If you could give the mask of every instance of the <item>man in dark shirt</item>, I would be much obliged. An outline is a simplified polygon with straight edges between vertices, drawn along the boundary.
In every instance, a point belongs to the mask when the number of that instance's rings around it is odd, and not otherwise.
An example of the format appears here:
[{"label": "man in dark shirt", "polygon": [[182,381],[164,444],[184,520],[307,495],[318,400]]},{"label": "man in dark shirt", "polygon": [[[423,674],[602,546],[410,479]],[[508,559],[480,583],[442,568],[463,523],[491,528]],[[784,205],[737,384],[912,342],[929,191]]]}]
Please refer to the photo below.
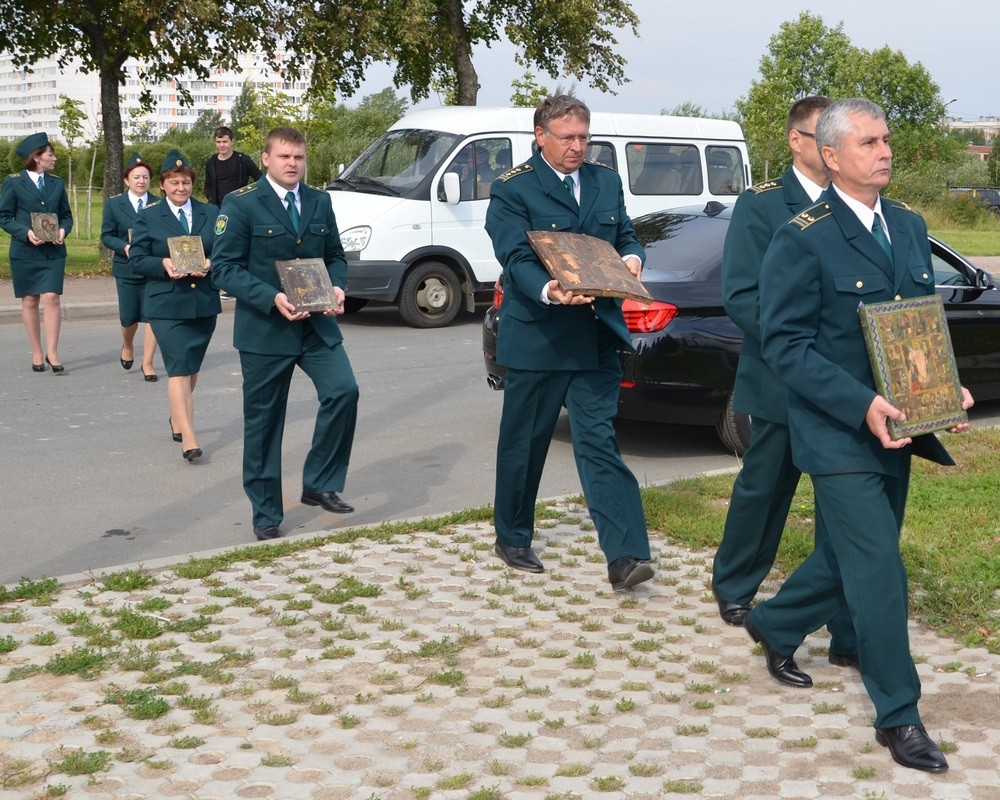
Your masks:
[{"label": "man in dark shirt", "polygon": [[214,138],[217,153],[208,159],[205,170],[205,192],[209,202],[220,206],[224,197],[231,192],[259,179],[262,173],[255,161],[246,154],[233,149],[233,132],[229,127],[221,126],[216,129]]}]

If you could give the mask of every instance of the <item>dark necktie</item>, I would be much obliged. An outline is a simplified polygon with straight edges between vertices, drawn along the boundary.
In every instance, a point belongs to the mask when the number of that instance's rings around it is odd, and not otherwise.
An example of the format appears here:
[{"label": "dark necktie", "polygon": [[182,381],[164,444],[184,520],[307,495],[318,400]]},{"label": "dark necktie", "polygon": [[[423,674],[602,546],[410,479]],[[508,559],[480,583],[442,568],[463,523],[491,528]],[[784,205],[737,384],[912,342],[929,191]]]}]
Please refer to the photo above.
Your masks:
[{"label": "dark necktie", "polygon": [[181,226],[185,234],[190,234],[190,228],[188,222],[187,217],[183,209],[179,209],[178,214],[178,218]]},{"label": "dark necktie", "polygon": [[300,226],[300,220],[299,213],[296,207],[295,200],[295,195],[293,191],[288,191],[285,197],[288,213],[294,230],[298,233]]},{"label": "dark necktie", "polygon": [[891,264],[893,261],[893,253],[891,245],[881,224],[879,216],[876,213],[873,223],[871,231],[874,237],[888,257]]},{"label": "dark necktie", "polygon": [[40,192],[44,190],[44,173],[39,174],[37,185]]},{"label": "dark necktie", "polygon": [[567,175],[563,178],[563,182],[567,188],[571,199],[574,205],[578,204],[575,197],[575,190],[574,181],[572,177]]},{"label": "dark necktie", "polygon": [[143,208],[143,202],[142,198],[138,198],[136,210],[138,214]]}]

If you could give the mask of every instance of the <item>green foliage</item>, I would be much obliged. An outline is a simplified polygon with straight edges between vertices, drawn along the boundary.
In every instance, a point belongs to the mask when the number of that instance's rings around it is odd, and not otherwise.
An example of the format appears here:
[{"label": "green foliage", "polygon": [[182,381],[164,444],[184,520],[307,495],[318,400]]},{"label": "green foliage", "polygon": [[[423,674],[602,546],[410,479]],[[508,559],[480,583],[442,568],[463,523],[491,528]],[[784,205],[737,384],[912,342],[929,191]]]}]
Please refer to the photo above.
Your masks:
[{"label": "green foliage", "polygon": [[323,185],[332,181],[339,174],[341,165],[347,166],[373,141],[406,113],[408,104],[406,100],[397,96],[393,89],[387,88],[377,93],[365,96],[355,109],[320,97],[311,103],[311,118],[302,125],[309,139],[308,181],[315,185]]},{"label": "green foliage", "polygon": [[995,136],[991,148],[990,157],[988,163],[988,168],[989,182],[991,186],[1000,186],[1000,136]]},{"label": "green foliage", "polygon": [[23,577],[14,588],[10,589],[0,585],[0,604],[16,600],[37,599],[50,598],[59,592],[60,587],[57,580],[53,578],[44,578],[34,581]]},{"label": "green foliage", "polygon": [[865,97],[882,105],[893,137],[894,163],[899,166],[915,165],[931,159],[956,160],[964,148],[961,143],[948,137],[941,125],[944,108],[939,96],[939,87],[920,63],[910,64],[902,52],[885,47],[871,52],[854,46],[843,30],[843,22],[830,29],[818,15],[803,11],[796,20],[782,23],[777,34],[771,37],[767,53],[760,61],[760,79],[753,82],[747,95],[736,103],[747,139],[752,163],[758,176],[764,178],[778,175],[791,161],[785,130],[785,113],[794,101],[808,95],[822,94],[832,98]]},{"label": "green foliage", "polygon": [[550,93],[535,80],[535,76],[530,70],[526,70],[520,79],[515,79],[512,83],[512,93],[510,99],[511,104],[517,107],[536,108]]},{"label": "green foliage", "polygon": [[394,62],[394,86],[411,85],[411,98],[415,101],[428,97],[432,89],[453,90],[456,104],[475,106],[479,80],[471,58],[476,45],[488,45],[505,35],[518,50],[517,63],[525,67],[536,67],[553,77],[568,76],[587,81],[600,91],[611,91],[611,86],[625,82],[625,62],[615,37],[621,28],[637,32],[639,20],[625,0],[591,0],[585,3],[526,3],[513,0],[481,0],[473,5],[456,0],[358,0],[350,4],[323,3],[304,7],[299,28],[291,37],[290,48],[300,63],[308,60],[313,70],[314,89],[324,94],[333,89],[349,94],[357,85],[356,77],[369,62]]}]

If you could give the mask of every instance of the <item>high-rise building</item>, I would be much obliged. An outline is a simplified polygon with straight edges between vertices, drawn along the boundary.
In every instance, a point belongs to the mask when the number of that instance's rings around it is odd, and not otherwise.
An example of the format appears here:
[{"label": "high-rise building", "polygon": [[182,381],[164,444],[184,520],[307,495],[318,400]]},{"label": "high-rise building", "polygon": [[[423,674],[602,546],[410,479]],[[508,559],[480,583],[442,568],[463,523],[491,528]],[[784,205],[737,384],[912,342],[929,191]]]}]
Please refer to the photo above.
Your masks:
[{"label": "high-rise building", "polygon": [[[143,63],[135,58],[126,62],[125,70],[128,77],[120,92],[121,115],[125,140],[141,131],[158,137],[172,128],[190,128],[204,111],[218,111],[227,122],[232,108],[248,80],[258,87],[269,87],[283,94],[295,105],[305,105],[304,97],[309,83],[308,73],[295,82],[285,80],[268,66],[262,53],[240,56],[240,72],[213,69],[210,79],[201,80],[189,73],[169,82],[155,83],[148,86],[153,95],[154,107],[150,112],[141,111],[139,97],[147,85],[143,77]],[[101,109],[99,78],[96,73],[83,74],[77,61],[60,70],[54,57],[36,63],[30,72],[14,67],[11,53],[0,53],[0,139],[19,139],[32,132],[44,130],[55,138],[60,138],[58,103],[60,94],[82,102],[90,123],[84,127],[90,134],[98,129]],[[183,107],[179,90],[182,85],[190,92],[194,104]]]}]

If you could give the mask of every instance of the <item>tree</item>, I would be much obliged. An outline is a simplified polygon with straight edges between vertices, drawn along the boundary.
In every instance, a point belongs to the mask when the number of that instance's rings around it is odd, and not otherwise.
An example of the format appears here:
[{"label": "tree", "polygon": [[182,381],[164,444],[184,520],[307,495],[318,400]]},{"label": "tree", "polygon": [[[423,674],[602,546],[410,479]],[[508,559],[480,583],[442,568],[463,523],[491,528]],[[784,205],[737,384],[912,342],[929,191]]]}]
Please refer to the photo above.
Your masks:
[{"label": "tree", "polygon": [[68,153],[67,157],[68,165],[67,186],[74,203],[73,213],[74,217],[78,217],[78,206],[73,177],[73,166],[75,143],[84,137],[84,123],[87,119],[87,115],[83,108],[82,101],[74,100],[64,94],[60,94],[57,109],[59,113],[59,124],[62,135],[67,144]]},{"label": "tree", "polygon": [[990,185],[996,187],[1000,187],[1000,136],[995,136],[993,140],[990,155],[987,164]]},{"label": "tree", "polygon": [[[555,79],[565,75],[587,81],[600,91],[611,91],[611,85],[625,83],[625,60],[617,48],[616,30],[628,29],[637,34],[639,20],[625,0],[589,0],[577,3],[480,0],[472,5],[459,0],[359,0],[348,5],[327,0],[305,9],[301,29],[291,38],[291,48],[301,58],[314,59],[314,86],[321,94],[342,65],[334,63],[349,51],[352,66],[377,61],[395,62],[394,85],[410,84],[413,101],[426,98],[433,87],[454,88],[457,105],[475,105],[479,88],[478,77],[471,57],[474,45],[491,44],[504,35],[518,48],[517,62],[526,68],[535,66]],[[356,31],[353,40],[346,29]]]},{"label": "tree", "polygon": [[692,117],[707,117],[711,116],[705,107],[692,101],[685,101],[671,108],[665,108],[661,109],[661,115]]},{"label": "tree", "polygon": [[534,74],[527,69],[522,78],[513,80],[512,85],[513,91],[510,98],[512,105],[519,107],[535,108],[549,95],[549,91],[536,82]]},{"label": "tree", "polygon": [[[276,50],[295,18],[279,0],[242,0],[236,5],[210,0],[163,0],[154,4],[141,0],[63,0],[53,3],[42,0],[0,0],[0,50],[13,53],[14,66],[28,68],[41,59],[55,54],[61,69],[78,60],[81,71],[100,75],[101,123],[105,138],[104,189],[106,196],[119,190],[122,178],[123,140],[119,90],[126,78],[125,62],[132,57],[140,60],[148,84],[170,79],[189,71],[200,79],[208,79],[211,65],[225,69],[237,67],[239,53],[260,49],[273,64],[277,64]],[[148,89],[143,92],[143,102],[148,106],[153,100]],[[183,84],[176,86],[183,98],[190,96]]]},{"label": "tree", "polygon": [[768,52],[760,61],[760,79],[753,82],[747,96],[737,101],[753,164],[763,165],[765,178],[778,174],[790,161],[785,130],[785,112],[794,101],[808,95],[821,94],[832,98],[865,97],[882,105],[892,134],[895,163],[903,167],[938,158],[955,159],[959,150],[950,143],[941,125],[944,109],[937,85],[921,63],[910,64],[902,52],[885,47],[870,52],[853,46],[843,30],[843,22],[831,29],[817,16],[802,11],[797,20],[783,23],[769,42]]}]

